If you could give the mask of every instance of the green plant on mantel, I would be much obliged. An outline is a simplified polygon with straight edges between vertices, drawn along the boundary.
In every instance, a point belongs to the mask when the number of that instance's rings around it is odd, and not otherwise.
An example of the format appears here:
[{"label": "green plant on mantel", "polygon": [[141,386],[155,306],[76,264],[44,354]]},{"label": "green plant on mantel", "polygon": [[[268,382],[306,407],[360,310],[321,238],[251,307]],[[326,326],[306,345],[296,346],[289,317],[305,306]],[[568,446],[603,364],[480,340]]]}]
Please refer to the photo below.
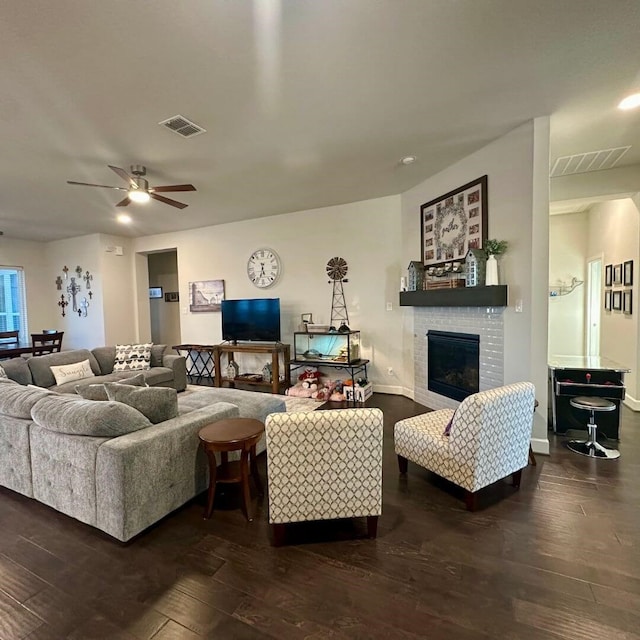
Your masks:
[{"label": "green plant on mantel", "polygon": [[493,255],[498,256],[505,253],[508,247],[508,242],[504,240],[489,239],[484,242],[483,248],[487,256]]}]

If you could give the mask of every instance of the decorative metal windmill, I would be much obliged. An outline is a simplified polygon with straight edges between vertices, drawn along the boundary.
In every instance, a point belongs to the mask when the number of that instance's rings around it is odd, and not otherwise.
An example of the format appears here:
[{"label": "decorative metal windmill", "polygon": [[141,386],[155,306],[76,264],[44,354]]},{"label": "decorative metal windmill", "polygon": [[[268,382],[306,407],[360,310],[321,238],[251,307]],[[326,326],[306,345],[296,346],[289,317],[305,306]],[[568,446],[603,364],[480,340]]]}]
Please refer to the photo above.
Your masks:
[{"label": "decorative metal windmill", "polygon": [[331,318],[331,326],[338,328],[343,325],[348,325],[348,315],[343,287],[343,282],[348,282],[346,276],[348,269],[347,263],[343,258],[335,257],[329,260],[326,267],[327,276],[330,278],[329,283],[333,283]]}]

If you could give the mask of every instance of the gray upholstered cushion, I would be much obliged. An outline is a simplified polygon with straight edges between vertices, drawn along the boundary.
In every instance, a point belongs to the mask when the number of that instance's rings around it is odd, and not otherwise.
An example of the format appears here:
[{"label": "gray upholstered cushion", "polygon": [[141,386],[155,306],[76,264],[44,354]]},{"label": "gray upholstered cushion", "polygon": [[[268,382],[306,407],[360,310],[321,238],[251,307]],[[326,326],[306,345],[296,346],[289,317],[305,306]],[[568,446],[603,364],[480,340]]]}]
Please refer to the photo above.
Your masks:
[{"label": "gray upholstered cushion", "polygon": [[14,384],[3,384],[0,388],[0,415],[12,416],[17,418],[30,419],[32,409],[37,402],[48,395],[54,395],[46,390]]},{"label": "gray upholstered cushion", "polygon": [[[103,383],[97,383],[99,384],[80,385],[76,385],[75,388],[76,393],[84,399],[98,401],[107,401],[108,399],[107,393]],[[134,376],[122,380],[115,384],[124,384],[134,386],[147,387],[144,376],[141,373]]]},{"label": "gray upholstered cushion", "polygon": [[151,358],[150,367],[159,367],[163,366],[163,357],[167,348],[167,345],[161,344],[153,344],[151,348]]},{"label": "gray upholstered cushion", "polygon": [[174,374],[173,370],[166,367],[155,367],[141,372],[149,386],[170,386],[174,379]]},{"label": "gray upholstered cushion", "polygon": [[0,485],[18,492],[29,497],[33,497],[31,465],[31,456],[29,438],[29,428],[32,423],[30,419],[15,418],[4,414],[0,420]]},{"label": "gray upholstered cushion", "polygon": [[88,359],[92,370],[95,375],[100,375],[101,373],[98,362],[95,357],[89,350],[83,349],[67,351],[29,358],[27,361],[33,379],[32,382],[38,386],[45,387],[51,387],[57,385],[50,367],[81,362],[82,361]]},{"label": "gray upholstered cushion", "polygon": [[[31,414],[32,418],[35,423],[49,430],[67,434],[103,437],[113,437],[129,433],[147,427],[151,424],[147,418],[134,408],[118,402],[97,402],[70,395],[46,395],[32,407]],[[126,388],[135,388],[120,385]]]},{"label": "gray upholstered cushion", "polygon": [[99,365],[102,374],[104,375],[112,373],[115,359],[115,346],[105,346],[92,349],[92,353],[95,357]]},{"label": "gray upholstered cushion", "polygon": [[28,365],[28,360],[24,358],[20,357],[2,361],[2,365],[8,377],[18,383],[24,385],[31,384],[33,381],[31,372]]},{"label": "gray upholstered cushion", "polygon": [[9,379],[1,363],[0,364],[0,379]]},{"label": "gray upholstered cushion", "polygon": [[121,402],[134,408],[145,416],[154,424],[166,421],[178,415],[177,391],[171,388],[159,387],[135,387],[114,383],[104,383],[109,400]]}]

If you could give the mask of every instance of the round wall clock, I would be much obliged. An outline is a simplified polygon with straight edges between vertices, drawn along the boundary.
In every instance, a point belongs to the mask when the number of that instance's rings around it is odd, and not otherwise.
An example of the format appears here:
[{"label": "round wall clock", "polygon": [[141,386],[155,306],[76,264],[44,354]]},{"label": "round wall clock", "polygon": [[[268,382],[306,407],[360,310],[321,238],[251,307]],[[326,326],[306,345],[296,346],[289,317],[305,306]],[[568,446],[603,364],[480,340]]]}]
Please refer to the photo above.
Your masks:
[{"label": "round wall clock", "polygon": [[279,256],[272,250],[268,248],[262,248],[253,252],[249,258],[247,264],[247,274],[252,283],[259,288],[266,288],[272,286],[277,280],[281,272],[281,262]]}]

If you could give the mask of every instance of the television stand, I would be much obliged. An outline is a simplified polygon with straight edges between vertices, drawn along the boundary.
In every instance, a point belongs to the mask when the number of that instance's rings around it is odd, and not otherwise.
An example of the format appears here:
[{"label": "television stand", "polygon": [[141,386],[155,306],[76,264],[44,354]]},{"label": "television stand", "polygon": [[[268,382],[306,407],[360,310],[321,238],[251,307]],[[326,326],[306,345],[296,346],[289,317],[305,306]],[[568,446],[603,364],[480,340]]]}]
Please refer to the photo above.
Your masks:
[{"label": "television stand", "polygon": [[[214,345],[213,350],[214,367],[215,371],[214,382],[215,387],[229,386],[234,387],[237,382],[241,384],[271,389],[271,393],[278,394],[291,386],[290,379],[290,345],[281,343],[256,343],[249,342],[240,344],[225,343]],[[222,376],[221,357],[223,353],[227,353],[227,363],[234,360],[234,353],[265,354],[271,354],[272,376],[272,382],[259,381],[243,378],[227,378]],[[280,357],[281,353],[283,361],[283,373],[284,379],[280,381]]]}]

